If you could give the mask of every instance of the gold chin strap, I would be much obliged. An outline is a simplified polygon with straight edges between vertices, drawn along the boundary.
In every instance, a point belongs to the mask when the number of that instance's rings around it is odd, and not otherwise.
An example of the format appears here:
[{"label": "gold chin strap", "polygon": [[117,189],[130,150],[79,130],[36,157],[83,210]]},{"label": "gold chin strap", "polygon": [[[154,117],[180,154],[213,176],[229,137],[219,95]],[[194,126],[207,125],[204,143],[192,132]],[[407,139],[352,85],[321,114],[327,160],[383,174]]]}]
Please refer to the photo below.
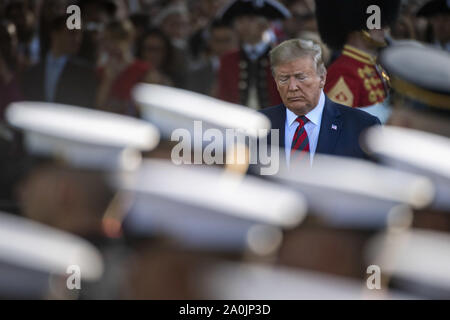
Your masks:
[{"label": "gold chin strap", "polygon": [[361,30],[361,34],[362,34],[364,40],[371,44],[373,46],[378,48],[382,48],[387,46],[387,42],[384,40],[381,42],[376,40],[372,38],[368,31],[364,30]]}]

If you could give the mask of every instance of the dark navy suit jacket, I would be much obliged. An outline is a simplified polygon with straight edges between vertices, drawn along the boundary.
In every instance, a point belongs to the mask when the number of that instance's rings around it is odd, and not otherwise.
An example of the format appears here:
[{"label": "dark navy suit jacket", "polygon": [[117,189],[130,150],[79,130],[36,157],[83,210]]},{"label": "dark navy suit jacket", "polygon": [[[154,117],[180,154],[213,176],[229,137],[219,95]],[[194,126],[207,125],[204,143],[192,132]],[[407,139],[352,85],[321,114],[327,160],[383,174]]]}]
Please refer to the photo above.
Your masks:
[{"label": "dark navy suit jacket", "polygon": [[[316,153],[328,154],[342,156],[361,158],[367,158],[360,146],[359,139],[362,132],[369,127],[381,124],[378,118],[371,115],[364,111],[335,103],[326,96],[322,118]],[[271,121],[272,125],[272,129],[279,129],[279,147],[285,148],[285,133],[286,107],[282,104],[277,106],[266,108],[261,110]]]}]

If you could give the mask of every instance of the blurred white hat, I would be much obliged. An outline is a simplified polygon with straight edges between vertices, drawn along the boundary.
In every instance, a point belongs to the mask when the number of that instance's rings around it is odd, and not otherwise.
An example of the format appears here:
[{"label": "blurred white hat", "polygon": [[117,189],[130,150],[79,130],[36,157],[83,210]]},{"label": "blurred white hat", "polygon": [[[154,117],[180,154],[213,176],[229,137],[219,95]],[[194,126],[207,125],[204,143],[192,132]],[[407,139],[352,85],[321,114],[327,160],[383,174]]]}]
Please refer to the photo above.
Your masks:
[{"label": "blurred white hat", "polygon": [[309,270],[295,269],[282,266],[271,266],[253,263],[237,263],[225,262],[211,265],[200,270],[198,277],[199,286],[204,292],[208,299],[239,300],[349,300],[372,299],[412,299],[416,297],[398,291],[380,292],[376,290],[367,290],[364,281],[326,274]]},{"label": "blurred white hat", "polygon": [[25,146],[32,155],[55,158],[76,167],[104,170],[125,169],[134,169],[140,161],[140,151],[150,151],[159,144],[159,132],[154,126],[138,119],[95,110],[72,106],[40,102],[17,102],[9,105],[6,111],[6,119],[10,125],[23,131],[25,136]]},{"label": "blurred white hat", "polygon": [[[293,167],[289,169],[285,166],[281,167],[279,173],[268,178],[290,187],[305,196],[308,204],[309,211],[322,219],[331,226],[368,229],[376,229],[386,227],[391,213],[399,213],[396,209],[399,205],[407,208],[422,208],[430,203],[434,195],[434,189],[432,183],[425,177],[384,167],[365,160],[327,155],[316,155],[312,168],[308,162],[301,166]],[[284,160],[279,161],[284,164]]]},{"label": "blurred white hat", "polygon": [[417,130],[391,126],[386,126],[383,128],[372,128],[368,130],[363,140],[363,144],[368,153],[373,155],[387,165],[396,169],[420,174],[429,178],[433,182],[435,189],[435,196],[432,203],[432,207],[445,210],[450,210],[450,139],[446,137],[430,133]]},{"label": "blurred white hat", "polygon": [[0,213],[0,296],[12,298],[42,298],[47,292],[51,283],[49,282],[51,275],[68,277],[68,267],[75,266],[79,268],[81,280],[90,282],[99,280],[103,274],[104,268],[103,259],[99,251],[87,241],[74,235],[22,218],[5,213]]},{"label": "blurred white hat", "polygon": [[367,247],[367,258],[368,263],[378,265],[382,273],[391,278],[391,284],[400,289],[411,292],[416,295],[426,298],[437,299],[450,299],[450,235],[446,233],[422,229],[411,229],[401,233],[383,233],[376,236],[370,241]]},{"label": "blurred white hat", "polygon": [[270,121],[266,116],[256,111],[246,107],[216,99],[211,97],[181,89],[172,88],[164,86],[151,84],[138,84],[134,90],[133,96],[140,108],[143,118],[155,124],[161,131],[163,137],[170,137],[173,131],[180,128],[188,130],[193,136],[194,128],[194,121],[202,121],[202,129],[205,130],[211,128],[218,129],[223,132],[227,129],[233,129],[240,130],[252,137],[256,138],[265,136],[268,132],[264,132],[260,129],[270,130],[271,126]]},{"label": "blurred white hat", "polygon": [[306,210],[306,205],[302,196],[284,187],[249,176],[244,177],[233,173],[225,173],[220,168],[192,166],[188,167],[176,166],[167,161],[157,160],[146,160],[138,171],[123,175],[118,182],[121,189],[134,193],[135,203],[125,220],[125,229],[136,235],[164,235],[176,240],[184,246],[217,250],[248,250],[263,254],[275,249],[281,242],[281,229],[295,227],[303,220]]}]

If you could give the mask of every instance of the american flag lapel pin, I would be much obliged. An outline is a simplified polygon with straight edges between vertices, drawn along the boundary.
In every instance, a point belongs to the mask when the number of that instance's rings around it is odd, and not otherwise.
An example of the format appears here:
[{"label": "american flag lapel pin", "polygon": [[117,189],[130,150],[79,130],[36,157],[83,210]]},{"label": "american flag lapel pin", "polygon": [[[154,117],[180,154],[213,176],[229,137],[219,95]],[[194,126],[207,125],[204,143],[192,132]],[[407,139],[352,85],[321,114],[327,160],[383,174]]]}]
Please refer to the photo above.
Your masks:
[{"label": "american flag lapel pin", "polygon": [[332,130],[337,130],[337,125],[336,124],[332,124],[331,127]]}]

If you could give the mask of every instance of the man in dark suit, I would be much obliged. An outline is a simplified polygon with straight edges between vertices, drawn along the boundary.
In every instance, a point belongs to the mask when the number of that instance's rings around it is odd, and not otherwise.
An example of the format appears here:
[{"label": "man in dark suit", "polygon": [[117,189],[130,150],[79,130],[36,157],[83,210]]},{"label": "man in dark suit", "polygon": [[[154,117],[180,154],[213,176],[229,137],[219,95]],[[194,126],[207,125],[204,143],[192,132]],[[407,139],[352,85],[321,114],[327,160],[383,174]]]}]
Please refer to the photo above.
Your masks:
[{"label": "man in dark suit", "polygon": [[309,159],[311,164],[316,153],[320,153],[359,158],[366,158],[359,144],[359,136],[368,127],[381,124],[377,118],[365,112],[335,103],[325,96],[323,89],[326,79],[326,70],[322,61],[320,46],[310,41],[298,39],[294,39],[283,42],[270,52],[270,56],[273,75],[282,100],[283,104],[260,111],[272,121],[272,129],[279,129],[279,146],[285,149],[287,163],[299,162],[300,158]]},{"label": "man in dark suit", "polygon": [[74,57],[80,48],[81,40],[81,32],[78,30],[69,30],[66,25],[66,16],[59,16],[53,21],[52,28],[50,50],[42,59],[39,63],[26,70],[22,79],[22,87],[25,99],[35,101],[55,102],[60,103],[88,107],[94,107],[95,101],[97,83],[94,68],[89,64]]}]

